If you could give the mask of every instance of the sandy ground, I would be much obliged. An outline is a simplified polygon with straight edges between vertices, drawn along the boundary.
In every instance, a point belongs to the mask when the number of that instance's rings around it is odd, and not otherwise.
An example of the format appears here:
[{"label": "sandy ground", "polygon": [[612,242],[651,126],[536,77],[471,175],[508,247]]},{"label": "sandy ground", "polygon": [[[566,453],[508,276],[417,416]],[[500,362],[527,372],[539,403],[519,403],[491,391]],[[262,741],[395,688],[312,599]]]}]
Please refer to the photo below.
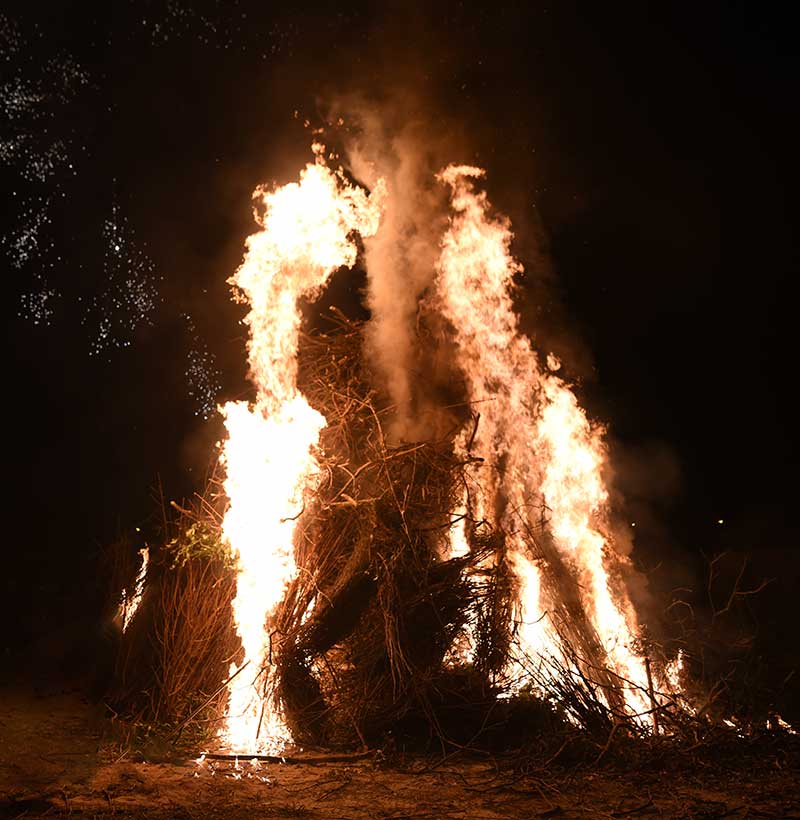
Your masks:
[{"label": "sandy ground", "polygon": [[40,694],[8,688],[0,692],[0,818],[74,817],[93,818],[231,818],[303,818],[333,820],[448,820],[497,820],[501,818],[616,818],[655,817],[678,818],[800,818],[800,777],[775,758],[729,771],[715,766],[670,775],[663,771],[598,770],[546,771],[530,776],[499,775],[494,764],[485,760],[449,762],[436,766],[429,760],[405,760],[402,770],[378,759],[296,765],[204,764],[181,760],[164,761],[164,752],[154,748],[133,756],[108,740],[108,725],[99,708],[89,705],[76,693]]}]

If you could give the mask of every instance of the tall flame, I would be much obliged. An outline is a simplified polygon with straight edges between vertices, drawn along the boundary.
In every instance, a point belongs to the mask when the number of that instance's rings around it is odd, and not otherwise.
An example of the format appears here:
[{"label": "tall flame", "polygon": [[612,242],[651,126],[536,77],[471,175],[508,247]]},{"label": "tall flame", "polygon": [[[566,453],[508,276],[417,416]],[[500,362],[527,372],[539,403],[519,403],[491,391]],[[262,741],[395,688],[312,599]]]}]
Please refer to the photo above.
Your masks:
[{"label": "tall flame", "polygon": [[[602,429],[590,424],[568,384],[541,367],[529,339],[521,332],[512,301],[515,275],[523,269],[510,253],[511,232],[508,220],[491,216],[486,194],[475,190],[474,181],[484,175],[482,168],[449,165],[438,178],[450,187],[453,215],[443,241],[437,267],[435,302],[451,326],[470,401],[480,407],[480,422],[469,443],[465,435],[459,443],[463,452],[468,446],[488,460],[490,470],[473,467],[472,494],[476,504],[490,509],[505,531],[506,557],[518,580],[519,602],[517,639],[526,657],[560,655],[565,637],[587,667],[602,663],[609,690],[623,686],[627,708],[635,712],[645,712],[646,670],[634,647],[639,630],[634,611],[625,594],[611,588],[612,574],[623,562],[603,530],[608,498],[602,475],[606,454]],[[524,675],[524,663],[509,671]],[[550,356],[550,369],[557,369],[558,362]]]},{"label": "tall flame", "polygon": [[353,233],[370,236],[377,230],[385,191],[380,182],[370,195],[324,164],[322,145],[314,145],[316,160],[301,172],[299,181],[273,190],[259,187],[253,195],[262,210],[254,215],[261,229],[247,239],[244,261],[230,281],[237,298],[251,306],[244,321],[250,331],[248,347],[250,374],[256,389],[255,403],[231,402],[222,407],[227,433],[220,459],[225,471],[224,488],[230,504],[223,521],[223,534],[238,562],[237,592],[233,602],[234,618],[244,651],[245,670],[231,681],[226,740],[231,749],[249,751],[258,748],[279,749],[289,738],[277,706],[269,696],[272,682],[267,653],[268,620],[296,572],[293,551],[295,520],[302,508],[304,490],[313,485],[317,464],[313,452],[326,419],[309,405],[297,388],[297,350],[301,320],[299,298],[315,299],[338,267],[352,267],[358,255]]},{"label": "tall flame", "polygon": [[[452,189],[452,206],[455,212],[444,238],[437,266],[436,295],[439,308],[451,325],[458,352],[459,364],[465,376],[469,401],[480,403],[481,417],[471,445],[494,465],[506,465],[483,475],[473,466],[472,495],[483,516],[500,521],[507,531],[509,559],[520,583],[520,604],[518,636],[525,651],[537,655],[553,644],[547,621],[540,617],[540,575],[535,560],[526,547],[524,525],[531,517],[531,505],[536,499],[530,490],[541,483],[530,447],[536,436],[534,392],[539,377],[536,360],[528,339],[520,334],[511,296],[514,276],[522,268],[510,255],[511,232],[506,221],[489,219],[486,195],[474,192],[469,179],[483,176],[483,169],[466,166],[449,166],[438,177]],[[468,446],[464,435],[459,443],[463,450]]]}]

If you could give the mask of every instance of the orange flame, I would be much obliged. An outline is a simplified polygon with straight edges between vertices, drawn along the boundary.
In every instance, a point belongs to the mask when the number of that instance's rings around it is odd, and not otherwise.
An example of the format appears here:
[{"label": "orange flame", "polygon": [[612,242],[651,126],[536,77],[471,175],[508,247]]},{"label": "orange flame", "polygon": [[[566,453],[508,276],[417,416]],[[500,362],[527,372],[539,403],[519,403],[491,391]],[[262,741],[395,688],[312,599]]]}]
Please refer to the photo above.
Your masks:
[{"label": "orange flame", "polygon": [[142,560],[141,566],[135,580],[132,592],[127,589],[123,590],[122,598],[119,607],[119,616],[121,620],[123,633],[125,632],[137,611],[140,605],[143,596],[145,579],[146,579],[149,560],[149,548],[145,547],[139,550],[139,554]]},{"label": "orange flame", "polygon": [[[557,630],[542,601],[542,556],[531,549],[538,539],[552,539],[556,558],[572,571],[583,594],[587,617],[601,642],[606,666],[623,684],[627,706],[635,713],[646,711],[646,669],[634,648],[639,629],[631,602],[610,588],[610,570],[624,562],[601,529],[607,510],[608,493],[601,477],[606,456],[602,430],[590,424],[570,387],[555,375],[541,370],[529,339],[521,333],[512,300],[515,275],[523,269],[510,253],[511,231],[507,220],[491,216],[486,193],[475,191],[473,180],[484,175],[482,168],[449,165],[438,178],[450,187],[454,214],[445,235],[437,268],[436,295],[441,312],[451,324],[471,402],[481,402],[481,418],[472,446],[489,461],[489,475],[474,474],[475,494],[484,493],[483,504],[493,506],[505,531],[509,562],[518,579],[520,604],[517,638],[525,656],[559,655],[561,645]],[[508,670],[512,674],[525,674],[522,666]],[[555,370],[558,363],[552,355],[547,362]]]},{"label": "orange flame", "polygon": [[[524,651],[534,655],[544,652],[555,641],[541,615],[539,570],[527,549],[518,518],[533,502],[529,488],[539,485],[529,444],[536,438],[532,393],[538,378],[535,357],[527,338],[520,334],[511,296],[514,275],[522,268],[509,253],[511,234],[506,221],[487,218],[488,203],[484,193],[475,193],[468,179],[482,177],[485,171],[473,166],[449,166],[438,177],[451,187],[454,214],[443,240],[437,267],[436,294],[442,315],[450,322],[457,346],[460,366],[466,378],[469,400],[481,404],[481,416],[472,447],[494,465],[505,461],[505,471],[493,470],[487,475],[478,475],[480,468],[472,468],[472,495],[491,517],[499,519],[508,532],[509,559],[520,583],[520,611],[518,615],[518,637]],[[467,443],[462,436],[462,450]]]}]

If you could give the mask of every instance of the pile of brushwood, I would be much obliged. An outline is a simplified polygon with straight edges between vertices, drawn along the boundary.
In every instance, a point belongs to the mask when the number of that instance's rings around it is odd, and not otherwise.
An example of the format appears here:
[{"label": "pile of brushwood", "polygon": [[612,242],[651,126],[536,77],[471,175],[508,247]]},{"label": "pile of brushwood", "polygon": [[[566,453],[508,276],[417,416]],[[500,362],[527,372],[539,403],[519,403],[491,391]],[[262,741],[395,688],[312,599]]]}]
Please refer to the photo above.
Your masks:
[{"label": "pile of brushwood", "polygon": [[[459,425],[442,439],[389,445],[384,429],[392,409],[380,407],[362,352],[361,327],[342,322],[336,333],[305,337],[301,346],[299,384],[311,404],[325,415],[328,423],[320,439],[321,480],[300,521],[297,554],[299,572],[277,612],[273,625],[279,683],[277,693],[295,738],[305,743],[333,744],[354,741],[369,744],[391,732],[449,735],[484,718],[487,706],[497,698],[495,683],[508,655],[514,591],[510,574],[489,570],[489,557],[502,548],[501,535],[485,525],[470,534],[472,549],[461,557],[449,557],[447,545],[454,514],[464,487],[464,461],[454,456],[453,439]],[[468,666],[455,662],[468,623],[477,636],[473,662]]]},{"label": "pile of brushwood", "polygon": [[[595,641],[554,560],[544,560],[545,580],[564,603],[552,614],[561,632],[563,657],[524,661],[528,689],[512,686],[505,675],[510,657],[518,652],[515,631],[516,582],[505,558],[504,532],[487,521],[464,517],[467,548],[454,556],[449,540],[470,465],[480,458],[455,456],[454,436],[479,421],[465,404],[452,413],[452,428],[438,438],[399,444],[386,438],[393,411],[376,391],[363,350],[363,327],[340,316],[330,332],[301,337],[298,383],[307,400],[328,419],[318,448],[319,476],[297,521],[295,552],[298,573],[267,624],[272,692],[296,741],[306,747],[428,746],[432,741],[442,748],[520,748],[538,738],[548,756],[572,748],[597,757],[650,734],[621,707],[620,682],[591,655]],[[169,726],[173,733],[206,729],[210,736],[224,718],[229,674],[242,664],[242,651],[234,629],[231,604],[236,584],[236,568],[220,535],[225,498],[213,474],[203,495],[163,520],[162,545],[153,549],[141,605],[121,638],[115,680],[106,702],[130,720]],[[687,710],[651,689],[652,721],[665,736],[693,738],[713,724],[711,706],[720,695],[712,687],[708,706]],[[545,531],[532,538],[531,548],[548,554]]]}]

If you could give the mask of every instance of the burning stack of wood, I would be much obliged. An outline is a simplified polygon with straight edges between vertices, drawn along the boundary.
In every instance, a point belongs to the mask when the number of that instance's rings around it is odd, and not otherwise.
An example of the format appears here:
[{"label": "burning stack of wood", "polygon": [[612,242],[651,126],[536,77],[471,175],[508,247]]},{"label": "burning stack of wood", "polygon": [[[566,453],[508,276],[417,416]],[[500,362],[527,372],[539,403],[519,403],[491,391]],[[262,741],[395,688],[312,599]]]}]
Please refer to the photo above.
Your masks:
[{"label": "burning stack of wood", "polygon": [[[649,722],[625,712],[621,700],[624,685],[607,666],[572,579],[549,543],[546,523],[526,536],[550,599],[561,602],[548,614],[560,635],[561,655],[525,656],[519,642],[519,582],[506,557],[507,534],[487,520],[476,520],[463,505],[466,474],[480,458],[456,456],[455,437],[479,423],[466,406],[448,435],[434,440],[390,444],[385,433],[394,411],[372,387],[362,325],[340,318],[330,333],[301,336],[298,379],[311,405],[327,418],[316,455],[319,471],[314,486],[307,490],[295,533],[296,571],[279,606],[267,617],[265,671],[245,668],[230,605],[236,591],[238,568],[220,529],[227,501],[213,476],[201,498],[171,521],[164,517],[164,544],[152,550],[141,601],[133,613],[129,594],[124,595],[125,620],[114,685],[106,700],[119,712],[140,722],[212,733],[225,722],[231,673],[268,682],[263,698],[280,713],[296,743],[306,746],[373,747],[393,737],[406,741],[492,742],[490,725],[501,727],[503,745],[519,734],[543,729],[558,737],[568,724],[588,730],[589,737],[606,738],[625,725],[625,737],[647,735]],[[664,697],[651,716],[656,732],[680,733],[681,710]],[[453,533],[457,526],[466,536],[462,550],[454,549]],[[125,575],[129,587],[134,571],[128,566]]]}]

